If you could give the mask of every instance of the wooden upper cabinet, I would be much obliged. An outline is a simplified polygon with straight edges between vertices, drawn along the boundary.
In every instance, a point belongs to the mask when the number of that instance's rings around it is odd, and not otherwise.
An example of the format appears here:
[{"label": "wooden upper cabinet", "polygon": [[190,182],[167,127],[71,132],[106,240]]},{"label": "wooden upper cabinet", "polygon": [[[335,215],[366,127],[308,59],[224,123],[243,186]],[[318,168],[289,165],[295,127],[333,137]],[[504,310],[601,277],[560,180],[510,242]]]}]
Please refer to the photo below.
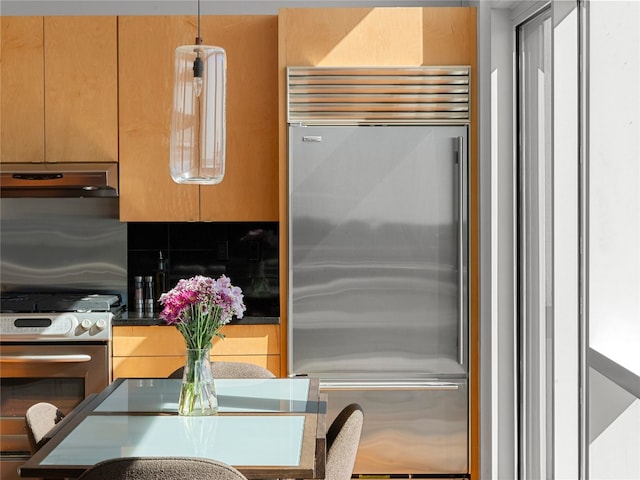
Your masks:
[{"label": "wooden upper cabinet", "polygon": [[169,150],[175,47],[193,44],[197,33],[197,18],[192,16],[119,17],[120,151],[120,220],[125,221],[278,221],[278,106],[277,83],[277,16],[201,16],[201,35],[205,44],[223,47],[227,53],[226,160],[226,175],[220,184],[206,186],[180,185],[173,182],[169,172]]},{"label": "wooden upper cabinet", "polygon": [[281,61],[287,66],[409,66],[432,65],[468,65],[475,59],[476,37],[476,13],[474,8],[448,7],[374,7],[368,8],[307,8],[281,9],[279,17],[281,33],[280,37]]},{"label": "wooden upper cabinet", "polygon": [[113,16],[88,16],[62,17],[44,17],[45,97],[45,120],[46,144],[45,157],[47,162],[112,162],[118,160],[117,59],[117,18]]},{"label": "wooden upper cabinet", "polygon": [[119,72],[120,150],[120,220],[125,221],[199,221],[199,187],[189,185],[178,185],[172,181],[169,171],[169,149],[171,112],[173,89],[173,55],[177,45],[194,43],[195,18],[152,16],[119,17]]},{"label": "wooden upper cabinet", "polygon": [[0,72],[0,132],[0,162],[42,162],[44,158],[44,120],[43,17],[1,17]]},{"label": "wooden upper cabinet", "polygon": [[118,160],[117,84],[117,21],[115,16],[81,17],[2,17],[2,60],[1,65],[2,119],[2,142],[0,159],[5,162],[113,162]]},{"label": "wooden upper cabinet", "polygon": [[201,187],[201,219],[215,221],[278,221],[278,211],[278,73],[277,16],[228,17],[224,16],[205,17],[202,24],[202,37],[206,43],[223,47],[227,54],[227,113],[226,166],[225,179],[218,185]]}]

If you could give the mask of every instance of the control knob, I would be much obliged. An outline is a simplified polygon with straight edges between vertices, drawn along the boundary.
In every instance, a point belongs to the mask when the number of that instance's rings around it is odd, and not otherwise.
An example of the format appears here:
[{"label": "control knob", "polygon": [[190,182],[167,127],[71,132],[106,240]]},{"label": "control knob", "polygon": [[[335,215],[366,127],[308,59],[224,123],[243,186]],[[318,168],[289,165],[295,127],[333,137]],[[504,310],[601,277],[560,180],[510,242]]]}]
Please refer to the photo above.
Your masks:
[{"label": "control knob", "polygon": [[92,322],[88,319],[83,319],[80,324],[80,329],[84,331],[88,331],[91,327],[92,326]]}]

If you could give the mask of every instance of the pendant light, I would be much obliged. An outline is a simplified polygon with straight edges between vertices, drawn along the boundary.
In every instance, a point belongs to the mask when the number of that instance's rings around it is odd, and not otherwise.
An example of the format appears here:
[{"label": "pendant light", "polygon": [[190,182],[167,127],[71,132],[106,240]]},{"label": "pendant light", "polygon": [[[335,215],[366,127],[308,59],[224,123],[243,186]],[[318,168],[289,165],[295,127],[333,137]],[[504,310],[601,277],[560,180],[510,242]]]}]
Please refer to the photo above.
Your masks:
[{"label": "pendant light", "polygon": [[180,46],[175,49],[175,72],[170,147],[170,171],[172,179],[178,184],[216,184],[222,182],[225,172],[226,138],[226,53],[222,47],[202,45],[200,34],[200,0],[198,0],[197,33],[195,45]]}]

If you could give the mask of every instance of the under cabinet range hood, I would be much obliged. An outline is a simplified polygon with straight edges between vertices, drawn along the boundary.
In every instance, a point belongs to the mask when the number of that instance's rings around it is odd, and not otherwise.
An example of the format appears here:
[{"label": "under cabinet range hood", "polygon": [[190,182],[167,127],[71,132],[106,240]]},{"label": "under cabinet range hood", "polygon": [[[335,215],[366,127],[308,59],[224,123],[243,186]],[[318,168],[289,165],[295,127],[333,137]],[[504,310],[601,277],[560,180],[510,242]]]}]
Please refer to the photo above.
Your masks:
[{"label": "under cabinet range hood", "polygon": [[118,197],[118,163],[0,163],[0,198],[37,197],[61,198],[66,197]]}]

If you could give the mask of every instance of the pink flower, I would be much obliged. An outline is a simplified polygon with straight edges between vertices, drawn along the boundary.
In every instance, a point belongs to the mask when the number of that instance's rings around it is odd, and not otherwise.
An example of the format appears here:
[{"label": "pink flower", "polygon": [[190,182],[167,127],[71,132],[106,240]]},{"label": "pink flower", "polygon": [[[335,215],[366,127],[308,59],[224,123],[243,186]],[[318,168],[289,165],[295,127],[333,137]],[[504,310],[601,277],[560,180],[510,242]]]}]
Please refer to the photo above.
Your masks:
[{"label": "pink flower", "polygon": [[228,277],[223,275],[216,280],[203,276],[197,276],[187,279],[181,279],[173,289],[161,295],[160,303],[164,306],[160,316],[167,324],[176,326],[182,334],[189,348],[203,348],[211,343],[213,336],[223,336],[219,331],[222,326],[230,321],[233,317],[242,318],[246,308],[243,302],[242,290],[238,287],[232,285]]}]

